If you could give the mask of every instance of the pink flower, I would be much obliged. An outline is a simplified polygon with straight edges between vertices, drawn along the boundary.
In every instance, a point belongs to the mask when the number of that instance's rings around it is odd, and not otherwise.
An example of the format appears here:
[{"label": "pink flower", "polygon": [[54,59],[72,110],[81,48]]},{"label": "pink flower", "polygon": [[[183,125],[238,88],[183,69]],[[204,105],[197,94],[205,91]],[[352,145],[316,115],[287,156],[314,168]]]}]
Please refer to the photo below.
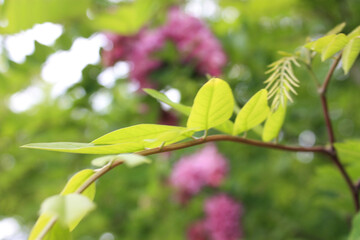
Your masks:
[{"label": "pink flower", "polygon": [[165,25],[164,30],[166,37],[174,41],[178,49],[185,61],[190,62],[195,61],[197,64],[197,69],[200,73],[207,74],[214,76],[220,76],[222,67],[226,64],[226,57],[219,42],[205,25],[205,24],[198,19],[184,13],[178,8],[173,8],[169,10],[168,23]]},{"label": "pink flower", "polygon": [[170,181],[171,185],[175,187],[179,191],[181,196],[185,199],[197,193],[205,186],[218,187],[226,176],[228,170],[227,163],[226,159],[218,152],[216,146],[213,144],[209,144],[201,150],[194,154],[189,156],[184,157],[178,161],[175,165],[170,177]]},{"label": "pink flower", "polygon": [[206,240],[208,239],[207,236],[204,221],[200,221],[193,223],[189,228],[187,232],[187,239],[190,240]]},{"label": "pink flower", "polygon": [[213,197],[207,200],[205,204],[205,209],[206,217],[204,222],[206,230],[209,234],[211,240],[239,240],[242,236],[242,232],[240,228],[240,218],[242,214],[242,209],[241,205],[226,195],[222,194]]}]

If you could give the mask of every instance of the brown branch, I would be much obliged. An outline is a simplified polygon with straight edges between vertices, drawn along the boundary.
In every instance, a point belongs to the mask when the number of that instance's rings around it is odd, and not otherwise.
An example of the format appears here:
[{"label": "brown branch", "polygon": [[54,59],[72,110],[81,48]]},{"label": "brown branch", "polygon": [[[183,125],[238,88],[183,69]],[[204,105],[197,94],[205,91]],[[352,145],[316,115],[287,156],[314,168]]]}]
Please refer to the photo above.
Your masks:
[{"label": "brown branch", "polygon": [[342,54],[339,54],[331,66],[321,87],[319,91],[323,112],[327,130],[331,147],[331,158],[333,162],[340,172],[347,184],[351,192],[356,212],[360,210],[359,200],[358,189],[352,181],[350,177],[337,155],[336,150],[334,146],[335,141],[335,137],[330,117],[327,100],[326,94],[330,81],[337,66],[341,58]]}]

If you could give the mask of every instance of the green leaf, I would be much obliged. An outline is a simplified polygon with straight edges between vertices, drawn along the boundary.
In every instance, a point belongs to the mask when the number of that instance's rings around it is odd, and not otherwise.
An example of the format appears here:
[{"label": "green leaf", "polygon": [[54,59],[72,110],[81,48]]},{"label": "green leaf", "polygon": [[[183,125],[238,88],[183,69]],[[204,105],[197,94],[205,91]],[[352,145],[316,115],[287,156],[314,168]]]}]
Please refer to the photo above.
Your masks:
[{"label": "green leaf", "polygon": [[263,122],[268,116],[270,110],[268,104],[267,97],[268,93],[266,89],[262,89],[253,96],[244,106],[240,111],[236,118],[234,126],[233,134],[236,135],[248,130],[249,130]]},{"label": "green leaf", "polygon": [[88,198],[80,194],[71,193],[73,194],[61,195],[56,195],[48,198],[43,202],[41,206],[40,213],[49,216],[58,218],[56,219],[70,228],[68,229],[73,229],[84,216],[95,208],[95,204]]},{"label": "green leaf", "polygon": [[357,213],[354,217],[352,221],[352,226],[349,238],[349,240],[360,240],[360,213]]},{"label": "green leaf", "polygon": [[328,32],[325,34],[328,35],[337,34],[341,32],[344,28],[346,25],[346,23],[344,22],[342,23],[341,23],[337,25],[332,29]]},{"label": "green leaf", "polygon": [[[183,114],[187,116],[189,116],[191,111],[191,108],[192,107],[181,104],[173,102],[164,94],[157,91],[153,89],[143,89],[145,92],[154,98],[167,104],[174,109]],[[216,129],[222,132],[226,133],[231,134],[233,129],[233,122],[232,122],[229,120],[225,122],[216,127]]]},{"label": "green leaf", "polygon": [[218,78],[212,78],[199,90],[195,98],[194,102],[187,124],[187,128],[198,128],[201,130],[206,130],[218,126],[223,123],[227,121],[231,116],[233,112],[234,106],[234,99],[230,88],[228,84],[224,81]]},{"label": "green leaf", "polygon": [[339,34],[335,36],[322,51],[321,59],[324,61],[332,56],[343,48],[348,42],[349,41],[347,36],[344,34]]},{"label": "green leaf", "polygon": [[342,60],[342,66],[345,73],[346,74],[347,74],[353,65],[360,52],[360,37],[356,37],[356,38],[351,39],[347,45],[345,47],[343,51]]},{"label": "green leaf", "polygon": [[144,142],[145,147],[154,147],[154,143],[156,145],[163,142],[175,141],[179,141],[193,135],[194,131],[183,127],[153,124],[140,124],[116,130],[96,139],[91,143],[96,144],[115,144],[131,142]]},{"label": "green leaf", "polygon": [[173,102],[164,94],[153,89],[143,89],[145,92],[154,98],[160,101],[165,103],[174,109],[188,116],[189,114],[190,116],[191,108],[190,106],[185,106],[185,105]]},{"label": "green leaf", "polygon": [[129,167],[135,167],[142,164],[151,162],[150,159],[138,154],[120,154],[118,155],[111,155],[98,158],[94,159],[91,163],[95,166],[98,167],[102,167],[110,163],[119,162],[123,162]]},{"label": "green leaf", "polygon": [[350,40],[356,37],[360,36],[360,26],[359,26],[355,28],[352,32],[348,34],[348,37]]},{"label": "green leaf", "polygon": [[6,27],[0,29],[0,33],[11,34],[33,27],[34,24],[39,23],[50,22],[61,23],[79,17],[86,17],[86,11],[90,6],[91,0],[85,0],[33,0],[31,1],[27,0],[6,0],[4,3],[4,12],[1,20],[9,22]]},{"label": "green leaf", "polygon": [[140,1],[126,2],[120,5],[115,11],[107,12],[96,15],[94,19],[91,22],[91,26],[96,30],[103,31],[105,30],[120,34],[133,34],[137,33],[140,29],[158,10],[160,6],[159,1],[145,0]]},{"label": "green leaf", "polygon": [[317,52],[321,53],[328,45],[336,36],[336,34],[331,34],[333,35],[328,35],[320,38],[316,40],[305,45],[305,47]]},{"label": "green leaf", "polygon": [[33,143],[22,146],[24,148],[38,149],[45,150],[63,152],[73,153],[90,154],[113,154],[126,153],[138,151],[144,149],[144,145],[139,142],[132,142],[116,144],[106,145],[97,145],[90,143],[84,143],[62,142],[55,142],[51,143]]},{"label": "green leaf", "polygon": [[286,113],[286,105],[284,104],[280,104],[280,105],[276,111],[271,113],[270,114],[266,121],[263,132],[262,136],[262,140],[266,142],[270,141],[278,136],[279,133],[284,122],[285,117]]},{"label": "green leaf", "polygon": [[360,162],[360,140],[348,140],[342,143],[335,143],[334,145],[338,154],[343,162],[348,163],[353,163]]},{"label": "green leaf", "polygon": [[[78,188],[90,178],[95,172],[94,170],[90,169],[85,169],[81,171],[72,176],[65,186],[60,195],[65,195],[70,194],[76,192]],[[82,192],[82,196],[83,195],[87,197],[91,200],[93,200],[95,196],[96,191],[96,187],[94,182],[86,190]]]},{"label": "green leaf", "polygon": [[[69,229],[65,226],[58,222],[56,222],[45,236],[43,239],[46,240],[58,240],[71,239],[71,237]],[[37,240],[39,236],[42,232],[43,231],[45,226],[47,226],[52,219],[54,217],[43,214],[38,218],[38,219],[31,232],[29,236],[28,240]]]}]

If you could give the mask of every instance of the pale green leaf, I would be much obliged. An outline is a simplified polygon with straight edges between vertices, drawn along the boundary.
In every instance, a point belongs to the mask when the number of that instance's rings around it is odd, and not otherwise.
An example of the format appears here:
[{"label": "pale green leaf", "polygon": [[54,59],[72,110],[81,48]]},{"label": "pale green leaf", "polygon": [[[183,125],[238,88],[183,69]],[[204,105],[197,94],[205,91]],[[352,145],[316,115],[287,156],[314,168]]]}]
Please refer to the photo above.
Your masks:
[{"label": "pale green leaf", "polygon": [[205,130],[214,127],[218,126],[223,123],[227,121],[231,116],[233,112],[234,106],[234,100],[233,95],[229,86],[226,82],[218,78],[212,78],[204,85],[201,88],[198,92],[195,98],[187,124],[187,128],[199,128],[199,130]]},{"label": "pale green leaf", "polygon": [[90,143],[84,143],[62,142],[55,142],[51,143],[33,143],[22,146],[23,148],[27,148],[45,150],[63,152],[73,153],[90,154],[113,154],[126,153],[138,151],[144,149],[144,145],[140,142],[132,142],[116,144],[106,145],[97,145]]},{"label": "pale green leaf", "polygon": [[343,51],[342,58],[342,66],[345,73],[346,74],[347,74],[353,65],[360,52],[360,37],[356,37],[356,38],[351,39],[347,45],[345,47]]},{"label": "pale green leaf", "polygon": [[48,198],[43,202],[41,206],[40,213],[49,216],[58,218],[56,219],[70,228],[68,229],[73,229],[78,223],[84,216],[95,208],[95,204],[88,198],[80,194],[71,193],[73,194],[61,195],[56,195]]},{"label": "pale green leaf", "polygon": [[328,45],[336,36],[336,34],[331,34],[333,35],[328,35],[320,38],[316,40],[305,45],[305,47],[317,52],[321,53]]},{"label": "pale green leaf", "polygon": [[270,110],[268,104],[267,97],[268,93],[266,89],[262,89],[253,96],[244,106],[240,111],[236,118],[234,126],[233,134],[236,135],[248,130],[249,130],[263,122],[268,116]]},{"label": "pale green leaf", "polygon": [[[191,107],[181,104],[173,102],[164,94],[153,89],[143,89],[146,93],[158,100],[163,102],[179,112],[187,116],[189,116],[191,111]],[[234,123],[229,120],[221,124],[215,128],[222,132],[226,133],[231,134],[233,129],[233,124]]]},{"label": "pale green leaf", "polygon": [[[70,233],[69,229],[65,226],[58,222],[57,221],[47,233],[43,239],[46,240],[64,240],[64,239],[68,240],[72,239]],[[43,232],[44,228],[49,224],[53,217],[45,214],[42,214],[38,219],[31,232],[29,236],[28,240],[38,240],[39,235]]]},{"label": "pale green leaf", "polygon": [[352,226],[349,238],[347,239],[350,240],[360,240],[360,213],[357,213],[354,217],[352,221]]},{"label": "pale green leaf", "polygon": [[118,155],[111,155],[98,158],[94,159],[91,163],[95,166],[98,167],[102,167],[110,163],[119,162],[124,162],[127,166],[131,167],[135,167],[142,164],[151,162],[150,159],[144,156],[136,154],[120,154]]},{"label": "pale green leaf", "polygon": [[348,34],[348,37],[350,40],[356,37],[360,36],[360,26],[359,26],[357,27],[353,30],[353,31]]},{"label": "pale green leaf", "polygon": [[286,111],[286,105],[281,103],[277,110],[269,115],[266,121],[263,132],[262,136],[262,140],[266,142],[270,141],[278,136],[279,133],[284,122]]},{"label": "pale green leaf", "polygon": [[8,23],[5,27],[0,27],[0,33],[11,34],[33,27],[37,23],[51,22],[58,23],[63,23],[69,20],[80,17],[86,17],[86,11],[90,6],[91,1],[89,0],[36,0],[8,0],[4,2],[4,10],[0,20],[5,21]]},{"label": "pale green leaf", "polygon": [[[132,142],[153,142],[154,139],[158,142],[167,142],[175,139],[176,138],[181,140],[181,138],[183,139],[192,135],[193,134],[187,128],[181,127],[164,125],[152,124],[140,124],[116,130],[96,139],[91,143],[96,144],[114,144]],[[147,145],[144,146],[148,147]]]},{"label": "pale green leaf", "polygon": [[153,89],[143,89],[145,92],[154,98],[168,105],[174,109],[188,116],[189,114],[190,116],[191,108],[190,106],[185,106],[185,105],[173,102],[164,94]]},{"label": "pale green leaf", "polygon": [[337,34],[341,32],[344,28],[346,25],[346,23],[344,22],[342,23],[341,23],[337,25],[332,29],[328,32],[325,34],[328,35]]},{"label": "pale green leaf", "polygon": [[323,49],[321,57],[322,61],[324,61],[332,56],[339,51],[344,48],[344,47],[348,42],[349,41],[347,36],[344,34],[339,34],[329,42],[328,46]]},{"label": "pale green leaf", "polygon": [[360,163],[360,140],[348,140],[344,142],[339,142],[334,144],[335,147],[339,155],[341,160],[346,163]]}]

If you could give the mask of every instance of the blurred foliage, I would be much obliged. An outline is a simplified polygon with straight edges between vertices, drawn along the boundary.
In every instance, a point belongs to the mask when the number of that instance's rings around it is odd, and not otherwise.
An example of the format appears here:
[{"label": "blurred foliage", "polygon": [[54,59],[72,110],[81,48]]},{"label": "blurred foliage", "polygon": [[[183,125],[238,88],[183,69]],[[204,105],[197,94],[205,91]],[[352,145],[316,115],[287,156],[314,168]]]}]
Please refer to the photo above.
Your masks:
[{"label": "blurred foliage", "polygon": [[[63,24],[63,33],[51,47],[35,42],[35,51],[21,63],[13,62],[3,44],[0,56],[0,218],[14,217],[26,228],[32,226],[36,220],[40,203],[47,197],[60,192],[69,177],[78,171],[90,165],[91,156],[18,149],[21,145],[32,142],[69,141],[87,142],[115,129],[140,123],[155,123],[160,121],[161,105],[148,96],[129,91],[129,82],[126,77],[118,79],[113,87],[105,87],[98,83],[98,75],[105,69],[100,63],[84,67],[81,80],[55,99],[51,97],[49,84],[42,79],[40,73],[47,58],[53,53],[69,49],[76,38],[88,38],[98,31],[106,30],[135,32],[146,21],[151,27],[161,24],[166,17],[166,7],[176,3],[182,6],[191,6],[191,1],[139,1],[138,5],[147,4],[152,6],[133,9],[122,1],[92,0],[70,1],[18,0],[5,0],[0,6],[0,32],[3,40],[9,35],[30,28],[36,23],[51,22]],[[203,200],[215,191],[224,191],[243,203],[245,210],[243,221],[244,236],[248,239],[345,239],[349,232],[350,220],[354,212],[349,192],[338,171],[328,161],[317,155],[286,153],[229,143],[218,143],[219,150],[230,160],[230,175],[220,190],[208,189],[192,199],[185,208],[172,201],[172,190],[167,181],[173,163],[181,157],[194,151],[198,147],[152,157],[154,163],[133,169],[117,168],[99,180],[95,200],[98,208],[88,216],[74,232],[74,239],[98,239],[104,232],[111,232],[118,239],[184,239],[188,225],[203,214]],[[278,50],[293,52],[305,43],[308,36],[317,37],[343,21],[347,23],[344,32],[348,32],[360,23],[360,2],[355,0],[220,0],[215,14],[203,18],[221,42],[228,58],[223,77],[232,87],[238,105],[243,106],[248,99],[264,85],[266,66],[279,58]],[[293,102],[288,108],[281,143],[297,144],[300,132],[311,130],[316,136],[316,144],[327,144],[327,136],[315,84],[306,70],[294,69],[301,83]],[[336,71],[328,92],[332,119],[338,141],[360,137],[359,61],[345,77],[340,69]],[[161,54],[170,62],[174,62],[154,73],[153,79],[159,79],[165,90],[175,86],[182,94],[181,101],[189,106],[196,92],[206,80],[205,76],[192,75],[192,66],[180,66],[176,64],[176,51],[169,45]],[[40,82],[44,85],[45,96],[42,102],[28,110],[20,113],[12,112],[8,106],[12,95]],[[95,93],[111,93],[112,101],[106,112],[95,111],[91,105]],[[323,80],[331,62],[321,63],[320,58],[316,58],[313,64],[319,79]],[[352,168],[352,177],[360,176],[360,169]],[[178,114],[180,125],[184,125],[185,118]],[[249,133],[249,137],[260,138],[254,133]]]}]

